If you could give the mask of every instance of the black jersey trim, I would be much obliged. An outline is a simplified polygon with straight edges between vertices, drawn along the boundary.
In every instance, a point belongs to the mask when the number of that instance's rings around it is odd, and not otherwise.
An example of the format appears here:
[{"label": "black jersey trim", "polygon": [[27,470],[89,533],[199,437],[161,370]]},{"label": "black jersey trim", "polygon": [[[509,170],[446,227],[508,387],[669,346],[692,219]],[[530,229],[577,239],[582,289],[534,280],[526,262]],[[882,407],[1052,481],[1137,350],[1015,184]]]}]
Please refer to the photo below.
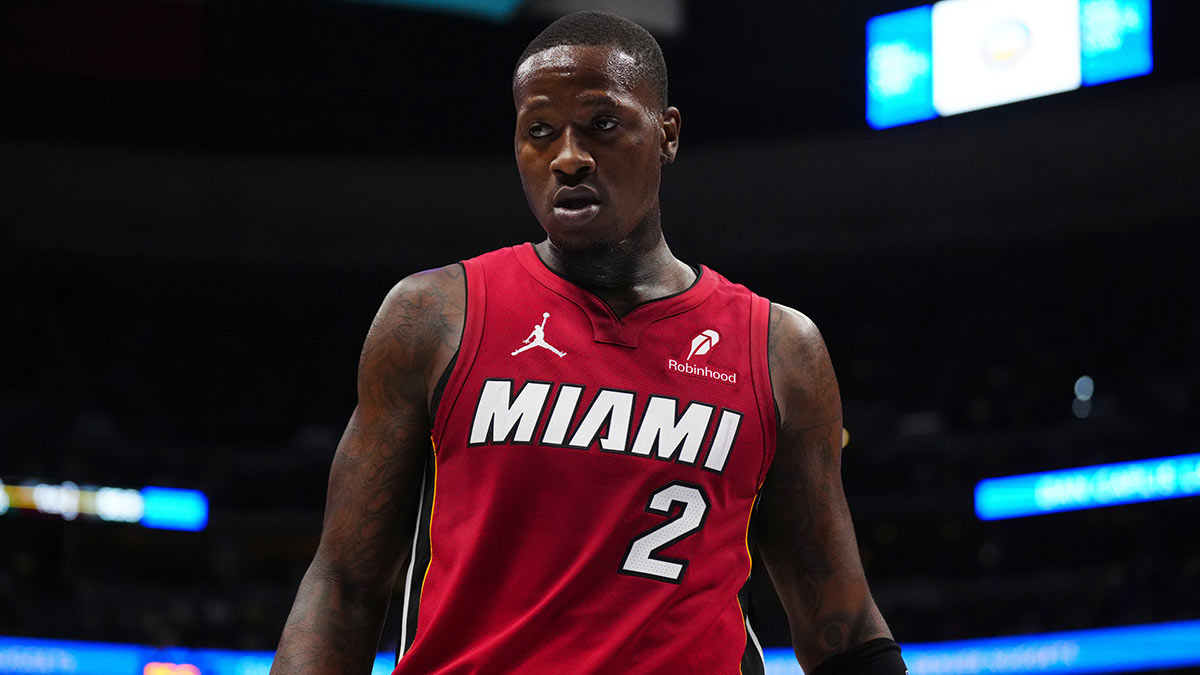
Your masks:
[{"label": "black jersey trim", "polygon": [[[463,332],[459,339],[459,344],[435,385],[429,402],[429,420],[436,420],[437,413],[441,398],[452,374],[458,358],[461,352],[466,332],[466,315],[464,309]],[[466,280],[466,270],[463,262],[456,263],[462,272],[464,280],[464,307],[467,307],[469,290]]]},{"label": "black jersey trim", "polygon": [[741,675],[765,675],[765,661],[760,642],[751,627],[750,618],[750,580],[748,579],[738,594],[739,607],[741,607],[746,636],[745,648],[742,656],[740,671]]},{"label": "black jersey trim", "polygon": [[431,559],[430,523],[436,492],[436,452],[431,452],[426,462],[422,484],[418,517],[409,563],[406,574],[404,600],[401,610],[402,614],[400,631],[396,652],[396,663],[412,646],[417,633],[419,610],[424,581],[427,575]]},{"label": "black jersey trim", "polygon": [[[741,613],[745,630],[745,645],[740,666],[740,675],[765,675],[766,670],[765,659],[761,645],[751,626],[750,620],[753,609],[751,590],[751,574],[748,574],[743,585],[737,594],[737,599]],[[752,568],[753,568],[753,551],[757,549],[757,533],[755,525],[755,518],[758,508],[760,495],[756,495],[751,507],[746,529],[745,540],[746,551]]]},{"label": "black jersey trim", "polygon": [[455,366],[461,350],[461,347],[455,351],[434,388],[430,401],[430,420],[435,419],[440,401]]}]

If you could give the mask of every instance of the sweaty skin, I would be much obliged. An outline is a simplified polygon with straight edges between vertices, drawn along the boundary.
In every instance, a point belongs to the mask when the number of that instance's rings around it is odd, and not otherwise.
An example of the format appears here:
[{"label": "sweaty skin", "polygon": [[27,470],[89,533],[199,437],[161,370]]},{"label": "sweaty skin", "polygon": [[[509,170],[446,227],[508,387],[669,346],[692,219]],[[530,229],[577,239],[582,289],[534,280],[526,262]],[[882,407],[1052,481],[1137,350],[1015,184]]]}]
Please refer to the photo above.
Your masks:
[{"label": "sweaty skin", "polygon": [[[338,446],[331,469],[321,542],[302,582],[282,637],[271,673],[369,674],[394,582],[406,560],[416,518],[417,499],[433,421],[431,393],[461,342],[465,316],[465,280],[458,265],[406,277],[387,295],[366,337],[358,373],[358,404]],[[662,166],[674,161],[679,143],[680,111],[663,106],[630,55],[609,47],[560,46],[534,54],[519,67],[512,83],[517,119],[513,146],[527,202],[548,237],[535,248],[549,269],[604,299],[620,317],[641,303],[683,291],[695,281],[695,271],[672,255],[662,235],[658,192]],[[777,448],[761,494],[756,520],[762,556],[788,616],[797,660],[809,672],[829,657],[874,638],[891,636],[868,590],[840,477],[842,417],[836,378],[822,338],[808,317],[780,305],[772,305],[769,332],[769,367],[780,418]]]}]

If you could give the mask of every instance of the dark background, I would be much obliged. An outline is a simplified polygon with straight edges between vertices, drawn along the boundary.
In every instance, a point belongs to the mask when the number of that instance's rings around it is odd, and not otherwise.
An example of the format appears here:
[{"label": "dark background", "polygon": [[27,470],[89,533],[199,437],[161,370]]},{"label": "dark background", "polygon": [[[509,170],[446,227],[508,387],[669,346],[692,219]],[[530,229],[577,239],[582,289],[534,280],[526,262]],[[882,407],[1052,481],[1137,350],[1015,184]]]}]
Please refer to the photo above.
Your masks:
[{"label": "dark background", "polygon": [[[407,274],[541,235],[524,204],[511,152],[510,74],[515,56],[549,19],[527,8],[501,23],[345,2],[243,3],[190,0],[9,0],[0,7],[4,101],[0,108],[0,304],[5,317],[0,392],[0,478],[132,487],[159,485],[203,489],[213,503],[209,528],[199,535],[13,513],[0,518],[0,634],[255,649],[272,649],[317,541],[330,456],[353,405],[357,352],[375,309],[391,285]],[[1195,51],[1196,3],[1155,1],[1156,72],[1149,77],[881,132],[864,125],[864,26],[868,17],[916,2],[688,3],[682,32],[660,36],[671,70],[671,99],[683,116],[680,158],[663,176],[664,229],[675,253],[811,315],[822,329],[839,372],[850,438],[843,475],[875,597],[901,643],[1197,618],[1200,583],[1195,498],[983,524],[974,517],[971,489],[980,478],[1197,451],[1200,391],[1197,247],[1200,78]],[[787,645],[786,622],[760,573],[753,618],[764,645]],[[1089,416],[1072,414],[1073,382],[1086,373],[1098,384]]]}]

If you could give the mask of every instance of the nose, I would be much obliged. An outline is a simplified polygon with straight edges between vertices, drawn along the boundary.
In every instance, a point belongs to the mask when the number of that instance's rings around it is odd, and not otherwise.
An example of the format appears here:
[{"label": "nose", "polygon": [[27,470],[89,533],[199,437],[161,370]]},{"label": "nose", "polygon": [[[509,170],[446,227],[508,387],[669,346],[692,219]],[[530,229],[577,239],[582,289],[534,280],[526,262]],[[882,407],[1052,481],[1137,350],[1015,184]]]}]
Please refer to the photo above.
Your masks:
[{"label": "nose", "polygon": [[570,183],[583,178],[595,171],[595,161],[591,154],[582,146],[578,137],[578,132],[569,127],[560,136],[557,151],[550,164],[550,168],[560,180]]}]

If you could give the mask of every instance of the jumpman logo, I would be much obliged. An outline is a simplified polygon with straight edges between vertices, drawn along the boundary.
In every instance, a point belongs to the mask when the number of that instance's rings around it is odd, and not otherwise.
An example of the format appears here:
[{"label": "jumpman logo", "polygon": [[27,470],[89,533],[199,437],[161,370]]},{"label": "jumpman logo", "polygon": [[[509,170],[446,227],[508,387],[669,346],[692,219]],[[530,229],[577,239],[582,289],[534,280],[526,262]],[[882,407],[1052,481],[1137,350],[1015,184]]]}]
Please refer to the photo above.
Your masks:
[{"label": "jumpman logo", "polygon": [[547,320],[550,315],[548,312],[543,312],[543,320],[541,324],[535,325],[530,335],[523,341],[526,346],[519,348],[511,353],[512,357],[534,347],[542,347],[558,355],[560,358],[566,356],[565,352],[560,351],[547,343],[544,338],[544,328]]}]

